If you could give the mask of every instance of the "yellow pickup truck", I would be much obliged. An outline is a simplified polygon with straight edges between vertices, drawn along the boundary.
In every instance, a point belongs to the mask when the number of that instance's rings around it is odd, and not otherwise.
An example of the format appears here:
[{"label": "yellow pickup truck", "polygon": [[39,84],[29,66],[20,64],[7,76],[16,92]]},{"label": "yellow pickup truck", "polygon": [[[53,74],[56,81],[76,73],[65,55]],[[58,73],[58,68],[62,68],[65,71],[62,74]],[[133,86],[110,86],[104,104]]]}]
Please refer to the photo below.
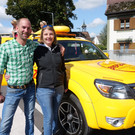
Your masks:
[{"label": "yellow pickup truck", "polygon": [[[68,32],[64,30],[59,32],[56,30],[58,42],[64,46],[66,50],[65,53],[65,58],[66,68],[68,83],[68,91],[64,95],[58,111],[59,121],[61,126],[65,131],[67,135],[87,135],[91,133],[93,129],[101,129],[116,130],[127,129],[135,126],[135,66],[124,63],[118,62],[110,59],[96,46],[90,41],[83,38],[78,37],[74,34]],[[41,33],[35,33],[38,34],[31,39],[33,40],[39,40],[38,35]],[[36,75],[36,67],[34,67],[35,71],[34,72],[34,79]],[[2,41],[3,40],[5,42],[3,37]]]}]

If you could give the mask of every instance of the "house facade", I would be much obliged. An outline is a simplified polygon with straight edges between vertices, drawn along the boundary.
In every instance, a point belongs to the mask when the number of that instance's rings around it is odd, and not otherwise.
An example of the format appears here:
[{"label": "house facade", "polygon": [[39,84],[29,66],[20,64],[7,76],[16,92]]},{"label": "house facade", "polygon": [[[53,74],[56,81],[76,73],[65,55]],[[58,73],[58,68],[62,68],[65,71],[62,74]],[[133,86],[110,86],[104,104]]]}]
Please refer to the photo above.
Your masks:
[{"label": "house facade", "polygon": [[131,49],[135,49],[135,0],[107,0],[107,8],[105,14],[107,17],[107,50],[118,50]]},{"label": "house facade", "polygon": [[92,41],[94,44],[99,45],[100,45],[100,41],[99,40],[100,36],[95,36]]}]

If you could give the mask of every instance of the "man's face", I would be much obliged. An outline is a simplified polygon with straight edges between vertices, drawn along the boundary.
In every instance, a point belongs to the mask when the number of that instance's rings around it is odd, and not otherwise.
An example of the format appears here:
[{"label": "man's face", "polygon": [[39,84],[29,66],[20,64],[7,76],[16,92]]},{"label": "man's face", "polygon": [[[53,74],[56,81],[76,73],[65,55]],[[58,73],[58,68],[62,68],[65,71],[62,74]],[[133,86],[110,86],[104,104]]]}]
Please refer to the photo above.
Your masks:
[{"label": "man's face", "polygon": [[32,30],[31,29],[31,22],[30,24],[29,20],[25,19],[21,19],[23,20],[20,20],[19,24],[17,25],[17,29],[18,37],[22,39],[23,40],[27,40],[27,39],[30,35]]}]

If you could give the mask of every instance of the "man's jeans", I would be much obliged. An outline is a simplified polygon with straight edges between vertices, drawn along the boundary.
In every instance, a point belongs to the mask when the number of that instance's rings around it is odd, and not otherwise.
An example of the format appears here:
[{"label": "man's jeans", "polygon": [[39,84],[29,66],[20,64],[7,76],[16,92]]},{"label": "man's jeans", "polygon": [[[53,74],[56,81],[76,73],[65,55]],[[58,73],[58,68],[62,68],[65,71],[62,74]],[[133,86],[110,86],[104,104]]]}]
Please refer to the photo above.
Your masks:
[{"label": "man's jeans", "polygon": [[51,135],[56,132],[57,128],[56,125],[57,127],[58,113],[58,108],[62,98],[64,91],[64,86],[60,86],[53,89],[49,88],[37,88],[37,94],[36,92],[37,99],[41,107],[43,114],[43,118],[44,122],[43,123],[44,131],[44,135]]},{"label": "man's jeans", "polygon": [[34,116],[35,100],[35,85],[33,84],[26,89],[25,90],[21,89],[14,89],[7,87],[7,92],[3,108],[2,113],[2,120],[0,126],[0,135],[9,135],[12,125],[14,115],[20,100],[21,99],[23,99],[24,103],[24,111],[26,120],[25,133],[27,135],[34,135]]}]

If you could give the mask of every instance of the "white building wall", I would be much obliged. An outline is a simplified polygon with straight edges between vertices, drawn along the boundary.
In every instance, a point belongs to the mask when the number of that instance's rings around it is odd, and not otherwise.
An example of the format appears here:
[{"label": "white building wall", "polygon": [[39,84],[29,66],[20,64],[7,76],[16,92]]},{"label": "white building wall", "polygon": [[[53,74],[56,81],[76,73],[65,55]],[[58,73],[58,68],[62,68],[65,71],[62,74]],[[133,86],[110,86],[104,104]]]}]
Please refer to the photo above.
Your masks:
[{"label": "white building wall", "polygon": [[116,39],[115,34],[116,36],[114,29],[114,19],[110,19],[109,21],[108,19],[108,31],[109,29],[108,38],[108,50],[113,50],[113,44],[116,43]]},{"label": "white building wall", "polygon": [[118,18],[114,18],[112,19],[108,19],[108,24],[107,28],[108,32],[108,36],[107,39],[108,37],[107,44],[108,48],[106,49],[111,50],[113,50],[114,43],[118,43],[118,40],[124,40],[122,41],[129,39],[131,39],[134,44],[135,42],[135,30],[131,30],[121,31],[114,31],[114,20]]},{"label": "white building wall", "polygon": [[95,40],[93,40],[96,45],[99,45],[99,41],[96,35],[94,39]]}]

